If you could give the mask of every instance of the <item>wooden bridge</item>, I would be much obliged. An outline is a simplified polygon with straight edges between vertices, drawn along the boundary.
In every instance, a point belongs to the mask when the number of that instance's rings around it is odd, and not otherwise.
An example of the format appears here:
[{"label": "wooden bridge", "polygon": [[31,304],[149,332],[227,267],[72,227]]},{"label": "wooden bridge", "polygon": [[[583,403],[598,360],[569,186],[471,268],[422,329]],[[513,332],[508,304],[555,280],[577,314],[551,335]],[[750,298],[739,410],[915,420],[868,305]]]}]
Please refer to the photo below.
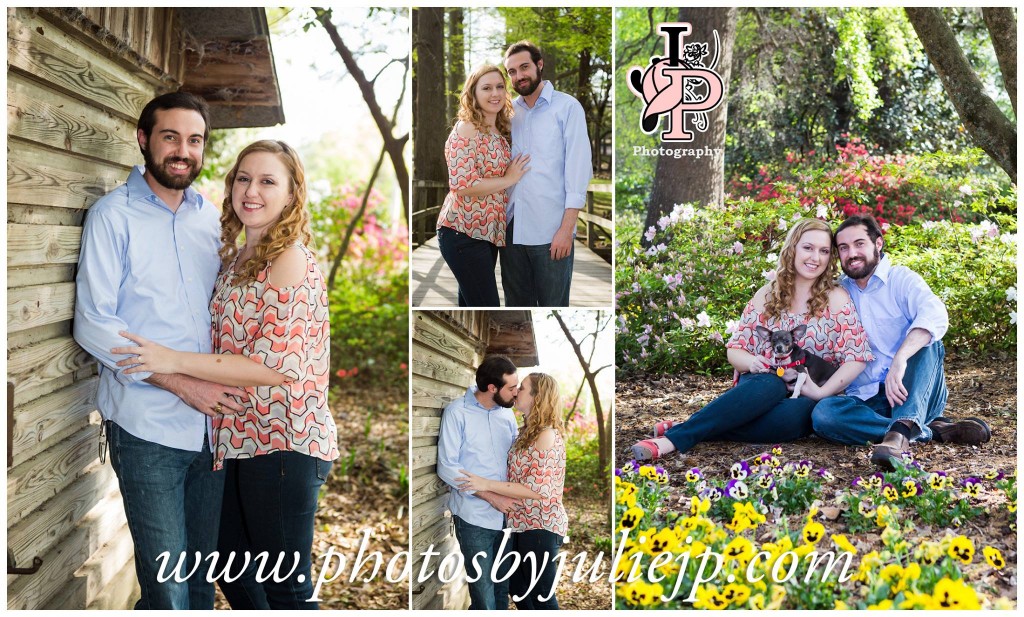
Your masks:
[{"label": "wooden bridge", "polygon": [[[571,307],[609,307],[613,305],[613,287],[612,268],[608,258],[611,252],[612,222],[610,218],[610,202],[606,207],[596,203],[595,194],[611,194],[612,186],[608,185],[591,185],[587,195],[587,207],[579,214],[570,299]],[[412,279],[411,284],[412,307],[452,308],[457,306],[458,283],[441,256],[434,226],[441,206],[436,205],[415,211],[412,217],[413,250],[411,256]],[[414,184],[414,201],[439,204],[448,188],[446,183],[418,180]],[[495,271],[496,279],[501,290],[500,262]],[[498,292],[504,307],[504,293]]]}]

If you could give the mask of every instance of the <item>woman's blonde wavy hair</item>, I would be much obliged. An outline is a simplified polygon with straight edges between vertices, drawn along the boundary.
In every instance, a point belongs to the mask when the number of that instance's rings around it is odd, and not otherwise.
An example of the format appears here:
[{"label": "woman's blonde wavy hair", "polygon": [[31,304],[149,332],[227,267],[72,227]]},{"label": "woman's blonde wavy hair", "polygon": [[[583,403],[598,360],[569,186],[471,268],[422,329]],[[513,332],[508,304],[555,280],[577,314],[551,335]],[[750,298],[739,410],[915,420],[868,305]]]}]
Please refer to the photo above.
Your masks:
[{"label": "woman's blonde wavy hair", "polygon": [[246,146],[239,154],[234,165],[225,177],[225,193],[221,216],[221,236],[222,246],[219,252],[223,268],[227,268],[239,253],[238,238],[244,227],[234,210],[232,202],[233,186],[241,163],[250,153],[265,152],[277,155],[288,171],[290,188],[293,198],[292,202],[285,207],[279,220],[267,230],[255,249],[254,255],[243,264],[237,265],[235,269],[236,283],[247,283],[253,281],[261,270],[286,250],[298,242],[310,247],[312,240],[310,216],[306,203],[306,185],[303,165],[297,153],[284,142],[275,140],[261,140]]},{"label": "woman's blonde wavy hair", "polygon": [[[832,231],[827,223],[819,219],[804,218],[795,223],[788,233],[780,254],[775,279],[770,283],[765,303],[765,314],[780,320],[783,312],[789,309],[795,289],[795,261],[796,247],[805,231],[825,231],[832,239]],[[838,270],[836,253],[832,249],[825,270],[812,284],[811,295],[808,304],[808,316],[818,316],[824,313],[829,304],[829,293],[836,284]]]},{"label": "woman's blonde wavy hair", "polygon": [[522,451],[534,444],[542,431],[547,428],[553,428],[560,433],[564,433],[564,425],[559,404],[560,397],[557,383],[553,377],[543,373],[530,373],[522,382],[529,382],[530,393],[533,398],[533,405],[526,417],[525,425],[512,446],[512,451]]},{"label": "woman's blonde wavy hair", "polygon": [[501,68],[494,65],[486,64],[476,68],[465,82],[460,98],[460,106],[456,119],[473,124],[481,133],[489,133],[490,129],[487,125],[483,112],[477,103],[475,96],[475,87],[482,77],[495,71],[501,76],[506,92],[506,98],[505,103],[497,115],[495,125],[500,134],[511,142],[511,119],[513,111],[507,78]]}]

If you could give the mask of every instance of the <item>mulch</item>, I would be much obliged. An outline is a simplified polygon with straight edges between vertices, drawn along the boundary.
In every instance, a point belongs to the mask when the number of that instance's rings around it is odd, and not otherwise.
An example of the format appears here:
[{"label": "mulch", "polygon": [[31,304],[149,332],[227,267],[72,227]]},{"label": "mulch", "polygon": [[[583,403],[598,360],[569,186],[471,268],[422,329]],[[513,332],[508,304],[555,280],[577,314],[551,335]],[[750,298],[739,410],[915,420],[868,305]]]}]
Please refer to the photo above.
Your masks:
[{"label": "mulch", "polygon": [[[949,396],[945,416],[953,418],[973,416],[983,418],[992,428],[992,440],[980,446],[933,443],[913,444],[913,455],[928,470],[943,470],[959,478],[982,475],[986,470],[997,468],[1009,473],[1017,468],[1017,391],[1015,354],[997,353],[967,357],[948,354],[945,366]],[[629,447],[638,440],[649,438],[653,423],[667,419],[683,420],[733,385],[731,378],[684,374],[672,376],[619,378],[616,388],[616,424],[615,457],[619,467],[633,458]],[[867,446],[852,447],[832,444],[815,436],[782,445],[785,460],[811,460],[815,466],[829,469],[837,480],[829,486],[836,488],[849,487],[854,478],[876,472],[869,460],[871,448]],[[693,467],[699,467],[706,476],[727,477],[732,463],[755,456],[773,444],[748,444],[725,442],[705,442],[682,455],[674,454],[658,460],[657,464],[667,470],[677,493],[682,473]],[[985,582],[1005,597],[1016,597],[1016,534],[1008,530],[1008,516],[1002,507],[969,522],[966,529],[959,530],[1001,550],[1009,566],[996,579]],[[937,530],[937,540],[945,530]],[[825,502],[832,497],[823,495]]]}]

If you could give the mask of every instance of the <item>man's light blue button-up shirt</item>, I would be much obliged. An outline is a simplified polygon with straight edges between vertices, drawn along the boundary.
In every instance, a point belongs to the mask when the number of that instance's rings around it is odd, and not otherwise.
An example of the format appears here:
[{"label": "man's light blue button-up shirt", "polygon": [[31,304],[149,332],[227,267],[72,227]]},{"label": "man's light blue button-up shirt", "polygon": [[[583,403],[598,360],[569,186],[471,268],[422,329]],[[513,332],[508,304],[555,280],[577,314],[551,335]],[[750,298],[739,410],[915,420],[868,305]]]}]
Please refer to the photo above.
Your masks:
[{"label": "man's light blue button-up shirt", "polygon": [[438,476],[451,487],[448,504],[452,514],[471,524],[488,529],[499,530],[503,527],[504,515],[485,501],[473,495],[460,492],[455,478],[463,476],[459,471],[463,469],[487,479],[507,481],[507,461],[509,451],[518,433],[517,421],[511,409],[496,405],[489,409],[479,404],[475,395],[478,390],[475,385],[469,388],[464,396],[451,402],[443,412],[439,437],[436,468]]},{"label": "man's light blue button-up shirt", "polygon": [[529,170],[511,190],[506,219],[516,219],[513,243],[532,246],[549,244],[560,226],[566,209],[581,209],[585,207],[587,187],[592,176],[591,148],[584,111],[580,103],[570,95],[555,90],[550,81],[543,81],[540,95],[532,109],[527,106],[522,95],[513,101],[514,113],[512,120],[512,157],[522,154],[530,155]]},{"label": "man's light blue button-up shirt", "polygon": [[935,295],[921,276],[904,266],[893,266],[888,256],[884,254],[863,291],[852,279],[844,275],[840,281],[852,298],[865,331],[875,359],[868,363],[864,371],[852,381],[846,393],[866,401],[879,393],[879,384],[884,382],[893,359],[911,329],[920,328],[931,333],[931,342],[941,339],[948,328],[948,313],[942,300]]},{"label": "man's light blue button-up shirt", "polygon": [[127,374],[115,363],[126,356],[111,354],[110,348],[133,344],[118,334],[123,329],[179,351],[210,353],[212,349],[210,301],[220,266],[218,254],[220,239],[219,211],[195,190],[186,188],[183,201],[174,213],[155,195],[144,178],[144,166],[132,169],[126,183],[98,200],[89,210],[83,231],[78,271],[74,329],[74,340],[99,361],[98,407],[104,419],[111,420],[136,437],[165,446],[192,451],[201,451],[210,418],[182,402],[176,395],[143,381],[150,373]]}]

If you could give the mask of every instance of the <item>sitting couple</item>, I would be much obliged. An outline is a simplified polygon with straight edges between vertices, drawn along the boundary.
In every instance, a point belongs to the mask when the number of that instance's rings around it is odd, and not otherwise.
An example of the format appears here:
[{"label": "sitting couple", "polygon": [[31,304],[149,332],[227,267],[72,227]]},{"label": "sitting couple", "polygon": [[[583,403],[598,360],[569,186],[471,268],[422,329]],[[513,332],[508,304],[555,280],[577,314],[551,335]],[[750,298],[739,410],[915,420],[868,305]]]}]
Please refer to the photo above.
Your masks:
[{"label": "sitting couple", "polygon": [[[558,609],[555,593],[557,568],[554,560],[567,533],[568,519],[562,500],[566,461],[558,387],[554,379],[544,373],[531,373],[519,384],[514,363],[503,356],[490,356],[476,370],[476,385],[446,407],[442,416],[437,455],[437,475],[450,486],[449,508],[453,515],[456,535],[469,579],[471,609],[507,610],[510,592],[517,609]],[[526,421],[520,431],[511,408],[514,404]],[[504,542],[506,527],[513,533]],[[519,563],[514,572],[508,572],[512,564]],[[505,557],[514,551],[521,558]]]},{"label": "sitting couple", "polygon": [[[154,98],[141,112],[136,135],[146,164],[132,169],[125,184],[98,200],[89,210],[82,237],[74,325],[74,339],[100,362],[97,402],[135,549],[135,567],[141,590],[140,609],[213,609],[214,587],[207,579],[213,551],[219,552],[218,574],[234,552],[231,574],[238,574],[246,554],[267,553],[267,571],[281,558],[282,581],[257,581],[255,563],[234,581],[217,581],[233,609],[283,608],[312,609],[311,548],[319,492],[338,453],[336,428],[327,405],[330,348],[327,297],[323,277],[307,244],[311,239],[304,170],[296,152],[280,141],[258,141],[243,149],[226,178],[222,212],[190,186],[201,170],[210,117],[205,101],[183,92]],[[164,579],[185,553],[180,571],[191,574],[186,581],[158,580],[162,553],[170,553]]]},{"label": "sitting couple", "polygon": [[[685,452],[700,442],[714,440],[765,443],[794,440],[815,434],[832,442],[847,445],[876,444],[870,460],[881,468],[892,469],[891,460],[910,450],[911,440],[975,444],[987,442],[992,432],[984,421],[973,417],[958,422],[942,417],[948,394],[943,370],[944,350],[941,339],[948,327],[947,309],[919,275],[905,267],[894,265],[883,251],[882,229],[871,215],[855,215],[840,224],[834,236],[826,223],[817,219],[802,219],[792,227],[781,250],[775,279],[757,291],[745,309],[734,334],[727,343],[727,358],[738,376],[735,386],[682,423],[658,422],[653,437],[631,447],[637,460],[648,460],[676,451]],[[798,398],[791,398],[792,382],[799,376],[786,360],[777,359],[770,331],[789,331],[798,346],[832,364],[834,372],[819,384],[808,378],[801,386]],[[844,274],[836,285],[836,252]]]},{"label": "sitting couple", "polygon": [[519,97],[511,101],[504,71],[490,64],[475,69],[463,86],[457,121],[445,145],[450,191],[444,201],[437,223],[440,251],[459,284],[458,303],[460,307],[500,307],[494,270],[500,251],[502,286],[507,307],[568,306],[573,266],[575,229],[579,211],[585,206],[587,189],[592,173],[591,152],[584,109],[574,97],[555,90],[550,81],[541,81],[544,65],[540,50],[527,40],[510,46],[504,56],[505,71]]}]

